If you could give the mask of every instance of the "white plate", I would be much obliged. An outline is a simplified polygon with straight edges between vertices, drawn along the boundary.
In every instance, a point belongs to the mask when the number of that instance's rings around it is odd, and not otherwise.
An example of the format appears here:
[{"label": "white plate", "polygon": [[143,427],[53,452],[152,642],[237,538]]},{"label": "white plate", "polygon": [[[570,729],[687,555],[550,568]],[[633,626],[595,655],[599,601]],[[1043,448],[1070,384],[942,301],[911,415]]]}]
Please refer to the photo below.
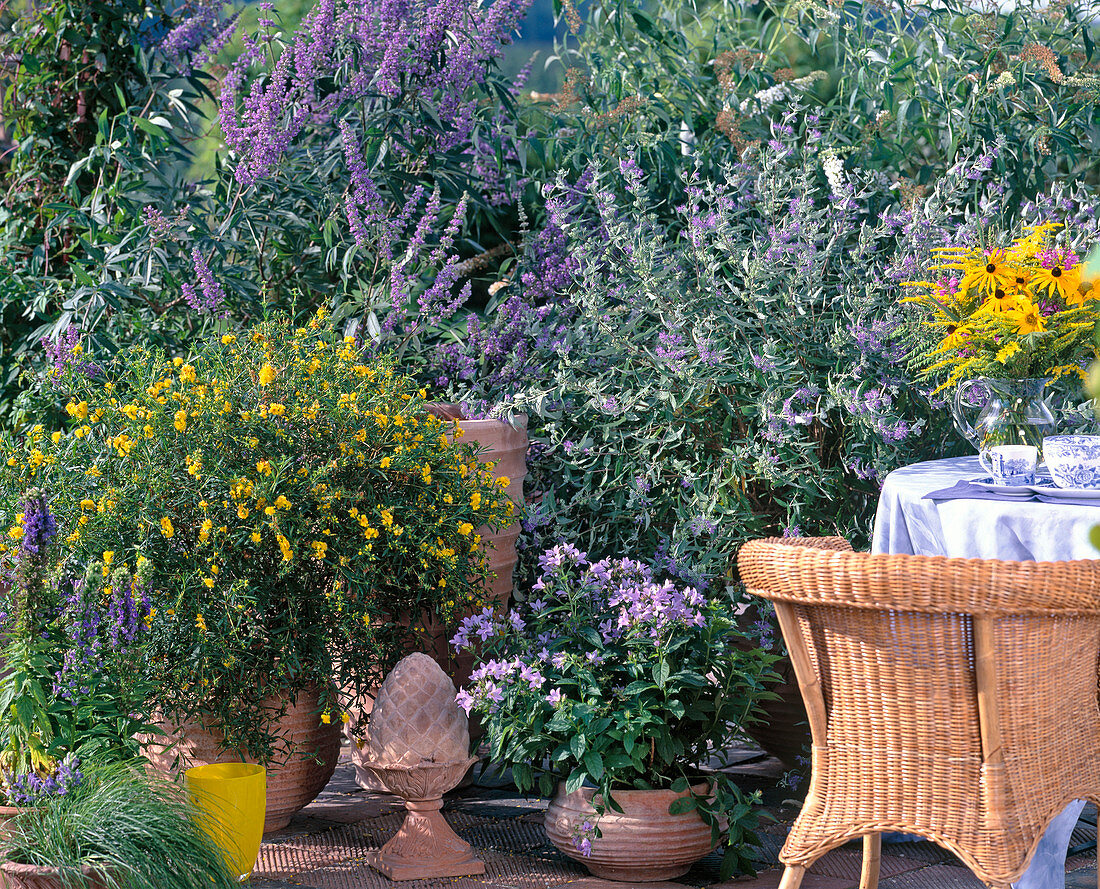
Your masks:
[{"label": "white plate", "polygon": [[[1034,489],[1037,485],[1012,486],[996,483],[989,475],[968,480],[971,484],[985,490],[1006,496],[1011,496],[1030,497],[1035,493]],[[1042,483],[1042,479],[1040,479],[1040,486]]]},{"label": "white plate", "polygon": [[1041,482],[1029,487],[1035,493],[1039,493],[1047,497],[1083,500],[1095,500],[1100,501],[1100,489],[1074,488],[1061,488],[1054,484],[1052,480],[1048,480],[1044,483]]}]

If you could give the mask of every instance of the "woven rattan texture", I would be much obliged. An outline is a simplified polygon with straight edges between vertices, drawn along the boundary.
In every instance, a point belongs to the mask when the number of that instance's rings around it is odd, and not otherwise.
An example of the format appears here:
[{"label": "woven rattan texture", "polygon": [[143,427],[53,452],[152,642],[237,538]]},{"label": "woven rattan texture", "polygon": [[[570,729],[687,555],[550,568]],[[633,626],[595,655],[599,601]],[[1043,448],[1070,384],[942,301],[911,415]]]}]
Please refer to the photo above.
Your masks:
[{"label": "woven rattan texture", "polygon": [[744,546],[738,562],[748,590],[777,602],[787,644],[798,672],[814,735],[812,783],[806,803],[780,855],[785,864],[805,866],[849,838],[889,830],[916,832],[952,850],[989,885],[1006,886],[1020,874],[1050,819],[1074,798],[1100,798],[1100,715],[1097,708],[1097,667],[1100,644],[1100,563],[1017,563],[844,553],[830,539],[821,551],[805,540],[796,547],[777,541],[758,541]]}]

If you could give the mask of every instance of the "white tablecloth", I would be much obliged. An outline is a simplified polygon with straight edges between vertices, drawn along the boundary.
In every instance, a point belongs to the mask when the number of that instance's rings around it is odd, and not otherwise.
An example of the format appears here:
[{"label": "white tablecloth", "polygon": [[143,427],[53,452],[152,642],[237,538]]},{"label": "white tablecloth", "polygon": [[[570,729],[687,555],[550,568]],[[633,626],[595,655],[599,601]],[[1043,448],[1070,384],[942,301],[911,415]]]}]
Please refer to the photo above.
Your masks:
[{"label": "white tablecloth", "polygon": [[[951,487],[961,479],[972,479],[985,475],[976,456],[931,461],[901,468],[887,475],[880,495],[872,542],[872,553],[939,555],[951,557],[1051,561],[1100,558],[1100,553],[1089,543],[1089,530],[1100,522],[1100,499],[1095,506],[1044,503],[1028,501],[958,499],[938,502],[922,499],[926,493]],[[1050,824],[1028,869],[1014,889],[1065,889],[1064,863],[1071,834],[1085,803],[1073,802]]]},{"label": "white tablecloth", "polygon": [[1088,540],[1089,529],[1100,522],[1100,499],[1095,506],[1013,501],[961,499],[937,502],[921,499],[925,493],[951,487],[961,479],[972,479],[985,475],[976,456],[924,462],[896,470],[886,477],[879,501],[872,544],[874,553],[941,555],[955,557],[1048,561],[1100,558],[1100,554]]}]

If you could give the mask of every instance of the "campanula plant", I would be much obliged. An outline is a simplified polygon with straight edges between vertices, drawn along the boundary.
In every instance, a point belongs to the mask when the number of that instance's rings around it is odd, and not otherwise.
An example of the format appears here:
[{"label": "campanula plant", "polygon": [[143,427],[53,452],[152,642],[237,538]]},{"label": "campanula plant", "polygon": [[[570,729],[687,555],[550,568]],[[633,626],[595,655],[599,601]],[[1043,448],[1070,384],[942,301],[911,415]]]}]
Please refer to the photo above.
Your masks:
[{"label": "campanula plant", "polygon": [[[696,810],[713,829],[715,842],[728,820],[728,866],[749,867],[746,844],[753,841],[756,795],[743,795],[727,775],[707,769],[755,713],[775,658],[758,649],[743,650],[734,643],[741,633],[730,616],[730,601],[663,578],[648,565],[628,558],[592,562],[575,547],[563,543],[540,556],[541,573],[523,605],[505,615],[488,608],[465,619],[451,643],[458,649],[476,652],[477,664],[469,685],[459,692],[459,703],[483,721],[494,762],[510,767],[517,787],[550,796],[559,780],[570,793],[587,784],[595,785],[614,811],[616,789],[688,789],[703,773],[711,784],[708,792],[680,802],[678,811]],[[587,837],[577,836],[579,850]]]}]

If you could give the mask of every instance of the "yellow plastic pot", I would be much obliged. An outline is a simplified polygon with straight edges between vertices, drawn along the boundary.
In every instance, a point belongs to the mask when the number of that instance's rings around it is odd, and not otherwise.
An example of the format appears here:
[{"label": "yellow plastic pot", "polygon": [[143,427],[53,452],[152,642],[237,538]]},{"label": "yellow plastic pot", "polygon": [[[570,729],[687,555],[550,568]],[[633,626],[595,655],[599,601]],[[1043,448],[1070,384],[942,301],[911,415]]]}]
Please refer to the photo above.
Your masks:
[{"label": "yellow plastic pot", "polygon": [[266,805],[266,772],[262,766],[248,763],[217,763],[190,768],[185,771],[186,786],[198,809],[201,824],[225,855],[232,873],[246,880],[255,866],[262,838]]}]

